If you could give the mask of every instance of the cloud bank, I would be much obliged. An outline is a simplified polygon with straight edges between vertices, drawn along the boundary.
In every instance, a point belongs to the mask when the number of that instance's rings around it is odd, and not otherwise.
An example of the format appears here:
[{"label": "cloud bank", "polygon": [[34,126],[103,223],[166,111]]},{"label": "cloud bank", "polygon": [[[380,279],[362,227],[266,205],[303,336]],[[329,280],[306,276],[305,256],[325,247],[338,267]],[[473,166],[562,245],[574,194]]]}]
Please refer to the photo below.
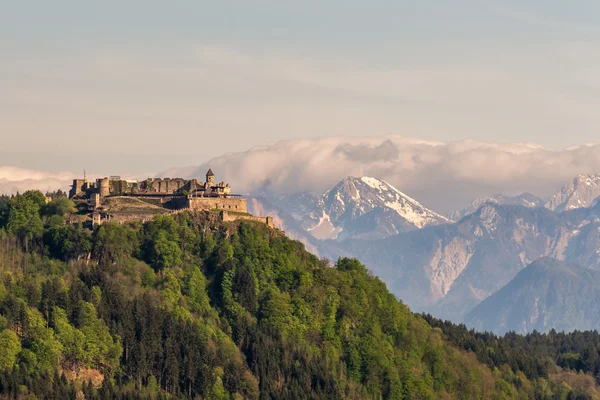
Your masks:
[{"label": "cloud bank", "polygon": [[600,145],[595,144],[559,149],[551,149],[529,144],[498,144],[468,140],[444,143],[390,136],[377,138],[326,138],[303,140],[290,140],[253,148],[247,151],[227,154],[215,158],[199,166],[171,169],[160,174],[166,176],[203,177],[209,167],[215,171],[218,179],[230,182],[235,192],[248,193],[265,190],[283,193],[310,191],[320,193],[330,188],[345,176],[374,176],[385,180],[437,211],[445,213],[467,205],[476,197],[501,193],[512,195],[527,191],[546,198],[579,173],[600,172]]},{"label": "cloud bank", "polygon": [[10,166],[0,166],[0,194],[14,194],[18,192],[23,192],[27,190],[39,190],[43,192],[52,191],[59,189],[64,191],[68,190],[74,175],[68,172],[50,173],[36,170],[19,168]]}]

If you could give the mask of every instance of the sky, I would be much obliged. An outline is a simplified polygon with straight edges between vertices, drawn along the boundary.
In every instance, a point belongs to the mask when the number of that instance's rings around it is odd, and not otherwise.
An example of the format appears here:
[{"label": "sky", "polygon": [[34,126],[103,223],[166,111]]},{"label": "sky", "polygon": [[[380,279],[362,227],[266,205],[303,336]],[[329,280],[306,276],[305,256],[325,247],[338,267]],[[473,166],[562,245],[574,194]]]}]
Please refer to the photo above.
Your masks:
[{"label": "sky", "polygon": [[458,144],[467,139],[492,143],[534,143],[549,149],[563,149],[597,141],[600,117],[600,2],[588,0],[559,1],[555,0],[357,1],[220,0],[122,1],[83,2],[78,0],[0,0],[0,165],[53,172],[89,170],[120,174],[150,174],[177,166],[199,165],[217,156],[287,140],[317,140],[322,137],[371,138],[393,136]]}]

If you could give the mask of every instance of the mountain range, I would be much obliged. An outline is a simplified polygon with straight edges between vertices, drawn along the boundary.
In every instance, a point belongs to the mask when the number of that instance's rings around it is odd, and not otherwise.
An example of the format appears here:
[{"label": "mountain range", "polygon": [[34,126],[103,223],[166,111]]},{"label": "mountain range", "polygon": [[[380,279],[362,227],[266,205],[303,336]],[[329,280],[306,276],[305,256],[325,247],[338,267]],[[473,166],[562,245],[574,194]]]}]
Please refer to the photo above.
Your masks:
[{"label": "mountain range", "polygon": [[507,196],[500,194],[488,197],[481,197],[476,199],[467,207],[463,209],[454,211],[448,216],[451,221],[458,221],[464,217],[475,212],[486,203],[494,203],[502,205],[519,205],[530,208],[540,207],[544,205],[544,200],[530,193],[524,193],[514,196]]},{"label": "mountain range", "polygon": [[520,271],[511,282],[479,304],[466,316],[465,321],[468,326],[479,330],[484,329],[503,334],[509,331],[524,333],[533,331],[546,332],[552,329],[559,331],[598,329],[598,322],[600,318],[600,309],[596,301],[600,296],[600,271],[582,267],[575,263],[571,263],[550,258],[541,258]]},{"label": "mountain range", "polygon": [[[277,202],[282,224],[297,232],[296,238],[303,241],[321,256],[336,259],[340,256],[356,256],[387,284],[391,291],[417,311],[429,312],[439,317],[476,324],[479,328],[498,331],[513,330],[521,332],[567,326],[576,329],[588,327],[583,320],[562,324],[557,317],[542,325],[517,323],[513,317],[500,327],[488,319],[475,318],[476,310],[484,301],[505,288],[518,287],[510,283],[529,265],[544,257],[571,262],[586,270],[600,270],[600,207],[593,201],[600,193],[600,175],[580,175],[546,200],[527,193],[516,196],[499,195],[475,200],[470,206],[445,217],[427,208],[384,181],[369,177],[345,179],[319,197],[304,194],[281,196]],[[498,309],[498,313],[510,313],[510,310]]]}]

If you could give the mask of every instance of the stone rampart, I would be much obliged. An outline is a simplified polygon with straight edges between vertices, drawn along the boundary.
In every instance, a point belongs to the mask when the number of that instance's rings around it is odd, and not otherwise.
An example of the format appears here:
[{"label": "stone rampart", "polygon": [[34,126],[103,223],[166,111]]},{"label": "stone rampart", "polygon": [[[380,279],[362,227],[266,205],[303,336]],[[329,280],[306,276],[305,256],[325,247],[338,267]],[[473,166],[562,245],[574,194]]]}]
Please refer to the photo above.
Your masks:
[{"label": "stone rampart", "polygon": [[247,200],[244,198],[233,198],[225,197],[227,198],[213,197],[189,197],[184,200],[187,200],[187,208],[194,210],[222,210],[243,213],[247,213]]},{"label": "stone rampart", "polygon": [[222,220],[225,222],[231,222],[239,220],[246,220],[259,222],[264,223],[271,228],[275,228],[273,218],[271,217],[260,217],[247,214],[230,213],[226,211],[222,211],[221,214]]}]

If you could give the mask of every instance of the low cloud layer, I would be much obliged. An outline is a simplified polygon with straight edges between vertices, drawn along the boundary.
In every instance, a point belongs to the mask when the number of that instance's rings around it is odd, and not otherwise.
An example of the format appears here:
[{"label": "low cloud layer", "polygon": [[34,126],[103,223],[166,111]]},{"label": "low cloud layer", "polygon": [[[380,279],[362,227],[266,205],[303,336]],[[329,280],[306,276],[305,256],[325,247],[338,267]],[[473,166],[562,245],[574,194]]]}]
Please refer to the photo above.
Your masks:
[{"label": "low cloud layer", "polygon": [[74,175],[68,172],[50,173],[36,170],[26,169],[8,166],[0,166],[0,194],[14,194],[18,192],[23,192],[27,190],[39,190],[43,192],[52,191],[59,189],[64,190],[68,190]]},{"label": "low cloud layer", "polygon": [[468,140],[448,143],[423,141],[398,137],[376,138],[330,138],[283,141],[242,152],[221,155],[198,167],[176,168],[163,172],[161,176],[203,177],[209,167],[215,171],[218,179],[230,182],[235,192],[246,193],[264,190],[289,193],[307,191],[324,192],[346,176],[372,176],[384,179],[437,211],[446,213],[469,204],[474,198],[498,193],[515,194],[527,191],[546,198],[579,173],[600,173],[600,145],[588,145],[559,149],[551,149],[528,144],[495,144]]},{"label": "low cloud layer", "polygon": [[[212,167],[218,179],[231,183],[234,191],[241,194],[254,193],[267,190],[280,193],[311,192],[322,193],[347,176],[374,176],[385,180],[438,212],[447,213],[467,205],[475,198],[500,193],[512,195],[527,191],[542,197],[548,197],[577,174],[600,172],[600,144],[588,145],[559,149],[552,149],[526,144],[499,144],[479,142],[470,140],[444,143],[394,137],[375,138],[330,138],[282,141],[274,144],[252,148],[247,151],[221,155],[202,165],[167,170],[158,175],[185,178],[197,177],[203,180],[207,169]],[[0,168],[0,193],[9,194],[30,189],[38,189],[44,191],[60,189],[67,190],[75,174],[68,172],[52,173],[6,166]],[[88,174],[93,180],[97,175]]]}]

